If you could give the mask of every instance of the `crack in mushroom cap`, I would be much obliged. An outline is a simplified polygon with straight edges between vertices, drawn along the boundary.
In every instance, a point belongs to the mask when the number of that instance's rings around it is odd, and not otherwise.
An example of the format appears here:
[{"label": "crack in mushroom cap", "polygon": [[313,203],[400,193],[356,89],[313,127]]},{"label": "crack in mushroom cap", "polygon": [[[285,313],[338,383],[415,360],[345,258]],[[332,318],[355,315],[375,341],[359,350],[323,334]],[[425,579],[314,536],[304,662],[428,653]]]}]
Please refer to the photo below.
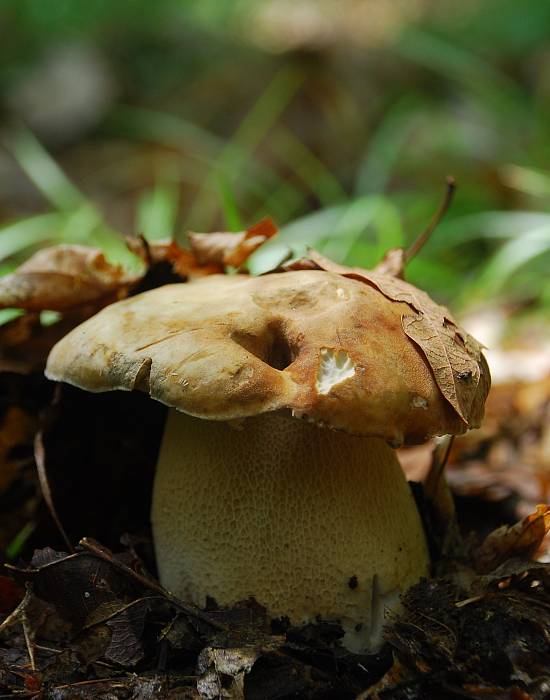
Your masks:
[{"label": "crack in mushroom cap", "polygon": [[405,334],[401,319],[415,313],[406,303],[390,300],[373,286],[327,271],[294,271],[255,277],[244,275],[214,275],[197,281],[165,286],[110,305],[65,336],[53,349],[48,360],[46,376],[93,392],[141,389],[163,403],[197,417],[214,420],[233,420],[287,408],[297,417],[356,435],[382,437],[395,447],[404,442],[420,442],[434,435],[461,433],[480,424],[489,381],[487,365],[480,357],[481,380],[466,424],[444,398],[422,351]]}]

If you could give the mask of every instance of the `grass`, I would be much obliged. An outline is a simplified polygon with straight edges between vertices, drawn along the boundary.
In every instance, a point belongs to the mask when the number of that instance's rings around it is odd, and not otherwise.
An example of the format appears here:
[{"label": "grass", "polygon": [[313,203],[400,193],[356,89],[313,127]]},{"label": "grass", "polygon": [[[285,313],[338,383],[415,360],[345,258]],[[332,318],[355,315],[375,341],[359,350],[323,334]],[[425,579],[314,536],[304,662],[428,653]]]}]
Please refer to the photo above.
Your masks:
[{"label": "grass", "polygon": [[[130,232],[113,223],[111,207],[131,207],[132,231],[154,239],[173,235],[184,241],[186,228],[240,230],[269,213],[281,227],[281,234],[253,256],[248,267],[258,275],[289,254],[300,255],[309,244],[339,262],[372,267],[389,247],[408,246],[429,221],[450,172],[460,185],[452,208],[430,242],[408,268],[408,278],[460,312],[472,303],[512,303],[546,315],[550,306],[550,237],[549,220],[550,172],[544,156],[550,146],[550,104],[534,67],[550,33],[546,10],[538,4],[528,14],[508,0],[473,3],[456,22],[450,1],[407,25],[381,48],[356,50],[351,45],[276,56],[257,48],[251,19],[259,3],[242,0],[222,10],[218,3],[165,0],[155,6],[122,0],[113,14],[108,3],[97,2],[83,10],[80,3],[68,0],[56,14],[44,14],[31,2],[7,2],[3,9],[27,54],[11,42],[0,48],[0,84],[7,89],[48,46],[63,39],[93,41],[117,69],[122,92],[91,137],[97,145],[116,151],[110,144],[127,143],[132,155],[120,154],[120,193],[114,190],[107,201],[89,196],[85,172],[69,178],[63,166],[68,154],[79,152],[79,143],[52,155],[30,131],[18,127],[6,141],[11,154],[46,202],[45,211],[8,219],[0,231],[0,271],[8,272],[38,247],[60,242],[84,242],[102,247],[110,259],[133,265],[136,259],[126,253],[119,234]],[[136,188],[133,159],[150,164],[151,177]],[[145,64],[154,66],[160,80],[140,72]],[[127,61],[138,54],[140,62]]]}]

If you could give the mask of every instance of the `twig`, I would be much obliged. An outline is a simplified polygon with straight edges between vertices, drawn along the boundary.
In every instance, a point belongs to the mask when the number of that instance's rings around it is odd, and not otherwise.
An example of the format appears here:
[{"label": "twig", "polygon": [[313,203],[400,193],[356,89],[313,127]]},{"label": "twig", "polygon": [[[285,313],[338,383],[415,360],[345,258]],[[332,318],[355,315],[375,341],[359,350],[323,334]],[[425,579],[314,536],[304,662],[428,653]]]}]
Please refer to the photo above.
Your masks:
[{"label": "twig", "polygon": [[428,226],[412,244],[405,253],[405,263],[409,262],[416,255],[429,239],[449,208],[453,198],[456,187],[456,182],[452,176],[448,176],[446,180],[446,191],[444,197]]},{"label": "twig", "polygon": [[148,269],[152,267],[154,263],[152,255],[150,246],[148,241],[143,233],[138,235],[138,240],[142,243],[145,258],[145,262]]},{"label": "twig", "polygon": [[32,591],[31,586],[27,583],[25,595],[19,604],[3,621],[0,625],[0,632],[19,621],[21,622],[22,626],[30,664],[32,671],[36,671],[34,648],[33,642],[31,638],[26,611],[32,596]]},{"label": "twig", "polygon": [[434,499],[451,452],[455,437],[454,435],[444,437],[441,443],[437,445],[433,452],[432,461],[428,475],[425,481],[425,488],[428,496]]},{"label": "twig", "polygon": [[37,670],[35,658],[34,647],[33,641],[31,638],[28,622],[27,616],[24,610],[21,615],[21,619],[25,641],[27,648],[27,652],[29,657],[31,669],[33,672]]},{"label": "twig", "polygon": [[25,595],[21,601],[18,605],[3,621],[0,625],[0,632],[7,628],[18,621],[21,617],[26,608],[30,601],[31,595],[31,590],[27,588]]},{"label": "twig", "polygon": [[35,435],[34,446],[34,453],[38,476],[41,489],[43,496],[51,515],[65,543],[68,548],[69,552],[74,553],[74,549],[62,525],[53,502],[51,491],[49,484],[45,462],[45,452],[43,440],[43,431],[39,430]]},{"label": "twig", "polygon": [[84,538],[80,540],[79,545],[85,548],[99,558],[111,564],[112,566],[138,582],[143,586],[152,590],[159,594],[188,615],[197,618],[215,628],[221,631],[228,631],[227,626],[213,619],[194,605],[184,603],[175,596],[162,587],[159,583],[140,574],[113,557],[111,553],[91,538]]},{"label": "twig", "polygon": [[119,676],[120,677],[103,678],[86,680],[72,683],[55,686],[52,688],[55,690],[61,690],[66,689],[106,683],[110,683],[114,684],[114,687],[123,687],[128,685],[124,678]]},{"label": "twig", "polygon": [[148,600],[164,600],[164,596],[147,596],[136,599],[124,605],[113,612],[100,619],[99,619],[87,624],[82,627],[82,631],[90,629],[98,625],[103,624],[113,619],[136,605]]}]

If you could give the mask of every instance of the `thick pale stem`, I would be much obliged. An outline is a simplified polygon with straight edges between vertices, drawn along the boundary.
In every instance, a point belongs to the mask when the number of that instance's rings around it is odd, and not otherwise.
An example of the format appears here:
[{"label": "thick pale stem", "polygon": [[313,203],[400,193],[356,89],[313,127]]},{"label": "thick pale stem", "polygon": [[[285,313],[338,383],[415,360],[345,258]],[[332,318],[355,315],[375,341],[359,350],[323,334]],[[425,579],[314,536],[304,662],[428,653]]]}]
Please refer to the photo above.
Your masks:
[{"label": "thick pale stem", "polygon": [[154,491],[152,517],[161,582],[181,598],[203,605],[208,595],[224,606],[252,596],[275,617],[286,616],[295,624],[317,619],[339,620],[348,634],[347,645],[355,648],[367,638],[371,620],[372,585],[375,574],[382,594],[405,589],[427,573],[429,561],[423,530],[410,490],[393,451],[380,439],[355,437],[317,427],[282,414],[271,413],[246,420],[240,430],[223,423],[199,420],[171,410],[162,445]]}]

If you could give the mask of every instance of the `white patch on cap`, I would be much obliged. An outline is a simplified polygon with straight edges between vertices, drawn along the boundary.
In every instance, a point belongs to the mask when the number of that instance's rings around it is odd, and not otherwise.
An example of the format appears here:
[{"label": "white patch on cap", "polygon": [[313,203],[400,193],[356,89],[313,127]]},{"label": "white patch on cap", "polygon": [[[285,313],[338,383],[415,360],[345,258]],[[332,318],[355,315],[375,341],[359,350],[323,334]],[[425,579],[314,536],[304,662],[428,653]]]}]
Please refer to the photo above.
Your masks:
[{"label": "white patch on cap", "polygon": [[426,399],[418,395],[413,395],[411,399],[411,407],[416,408],[420,408],[426,410],[428,409],[428,403]]},{"label": "white patch on cap", "polygon": [[343,350],[336,351],[328,348],[322,348],[320,352],[320,362],[316,380],[316,388],[318,393],[322,395],[327,395],[334,386],[354,376],[355,372],[355,367],[349,355]]}]

